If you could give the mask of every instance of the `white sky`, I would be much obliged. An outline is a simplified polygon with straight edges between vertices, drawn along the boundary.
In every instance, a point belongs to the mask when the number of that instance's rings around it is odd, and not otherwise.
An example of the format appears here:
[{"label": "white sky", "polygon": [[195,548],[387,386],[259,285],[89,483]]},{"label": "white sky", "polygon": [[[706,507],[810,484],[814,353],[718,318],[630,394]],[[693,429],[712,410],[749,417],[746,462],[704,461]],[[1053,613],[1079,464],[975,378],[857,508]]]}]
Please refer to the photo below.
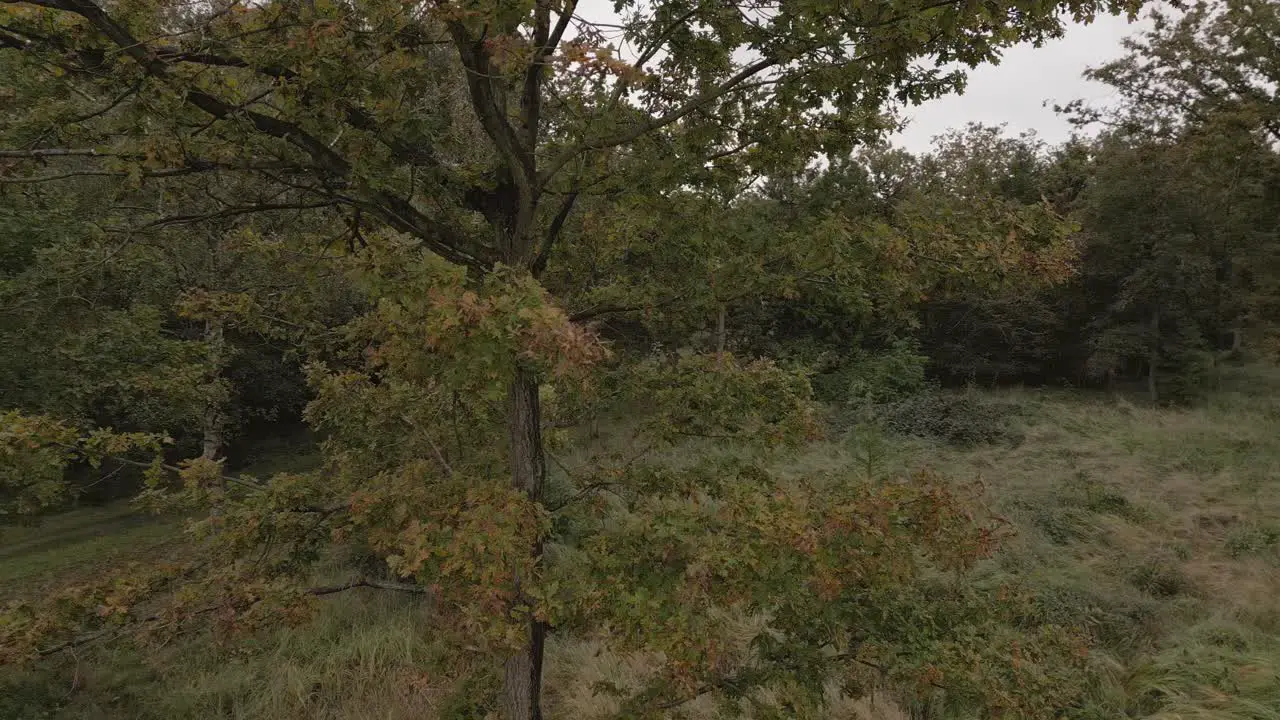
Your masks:
[{"label": "white sky", "polygon": [[1103,105],[1114,95],[1106,86],[1085,80],[1081,75],[1086,68],[1101,64],[1122,54],[1120,40],[1149,24],[1142,19],[1131,25],[1125,17],[1100,16],[1090,25],[1072,25],[1063,37],[1036,48],[1028,44],[1008,49],[999,65],[982,66],[970,72],[968,86],[964,94],[947,96],[904,111],[903,116],[911,119],[909,126],[891,140],[911,151],[928,149],[932,138],[948,129],[975,122],[991,125],[1006,124],[1008,133],[1015,135],[1025,130],[1035,130],[1046,142],[1055,143],[1069,138],[1071,127],[1053,111],[1051,106],[1080,98]]}]

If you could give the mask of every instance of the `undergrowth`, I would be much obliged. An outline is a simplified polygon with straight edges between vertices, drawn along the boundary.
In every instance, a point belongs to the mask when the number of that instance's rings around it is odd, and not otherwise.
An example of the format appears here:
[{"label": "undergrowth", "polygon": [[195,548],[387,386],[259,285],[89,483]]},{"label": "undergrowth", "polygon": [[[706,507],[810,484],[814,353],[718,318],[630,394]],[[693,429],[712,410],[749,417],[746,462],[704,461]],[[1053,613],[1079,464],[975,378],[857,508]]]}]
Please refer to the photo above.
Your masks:
[{"label": "undergrowth", "polygon": [[[1092,639],[1091,660],[1096,679],[1089,697],[1071,716],[1091,720],[1118,718],[1246,720],[1280,720],[1280,370],[1253,367],[1229,371],[1219,392],[1191,409],[1154,408],[1105,394],[1023,390],[967,393],[917,402],[916,412],[933,402],[981,404],[999,435],[973,443],[944,432],[898,432],[892,423],[860,424],[787,459],[779,469],[796,473],[852,468],[857,476],[883,476],[928,466],[963,482],[980,481],[990,508],[1016,530],[998,555],[979,569],[977,581],[1033,593],[1041,621],[1084,627]],[[432,636],[437,617],[418,599],[363,590],[326,598],[314,625],[271,631],[249,643],[222,645],[203,635],[189,636],[161,648],[91,646],[32,670],[0,669],[0,718],[281,718],[484,718],[494,683],[457,684],[459,657],[445,657]],[[177,523],[138,517],[124,507],[75,511],[40,529],[7,529],[0,537],[0,579],[21,591],[119,561],[129,552],[151,552],[173,536]],[[603,718],[614,705],[591,688],[644,676],[644,657],[613,654],[587,639],[556,636],[548,647],[547,715],[552,718]],[[903,719],[890,696],[843,698],[834,687],[828,718]],[[678,710],[689,719],[716,717],[715,704],[693,701]],[[693,445],[672,455],[673,463],[704,451]]]}]

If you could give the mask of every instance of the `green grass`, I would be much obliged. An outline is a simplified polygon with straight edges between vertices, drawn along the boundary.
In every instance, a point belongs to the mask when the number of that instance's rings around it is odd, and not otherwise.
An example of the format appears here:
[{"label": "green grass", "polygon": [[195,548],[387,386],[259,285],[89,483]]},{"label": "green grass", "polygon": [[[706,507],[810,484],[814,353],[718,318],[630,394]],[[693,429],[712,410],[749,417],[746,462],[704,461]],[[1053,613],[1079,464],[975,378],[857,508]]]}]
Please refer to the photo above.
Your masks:
[{"label": "green grass", "polygon": [[[966,448],[859,427],[789,457],[779,469],[796,473],[847,468],[856,474],[890,475],[929,465],[960,482],[981,481],[990,511],[1009,520],[1018,532],[980,572],[985,581],[1014,583],[1037,593],[1046,619],[1083,624],[1095,637],[1093,659],[1101,679],[1089,701],[1089,718],[1280,720],[1280,370],[1248,367],[1226,375],[1222,389],[1196,409],[1165,409],[1098,393],[1012,390],[978,394],[1009,409],[1010,431],[998,442]],[[466,702],[489,688],[457,684],[464,671],[432,641],[431,611],[415,599],[360,591],[325,599],[315,625],[266,633],[247,645],[219,646],[201,635],[161,649],[95,648],[34,671],[0,673],[0,718],[423,718],[476,716]],[[23,585],[103,566],[172,536],[175,527],[114,506],[68,512],[37,530],[6,530],[0,550],[0,582]],[[647,671],[642,657],[615,655],[586,641],[557,637],[549,646],[547,700],[549,718],[589,718],[609,711],[609,701],[591,694],[590,685],[603,680],[626,683]],[[861,698],[832,709],[830,718],[888,719],[901,717],[889,701]],[[681,708],[691,718],[714,716],[713,704],[692,703]],[[313,458],[263,458],[259,468],[314,462]],[[701,451],[693,444],[672,454],[677,462]]]},{"label": "green grass", "polygon": [[917,447],[906,462],[933,465],[958,480],[982,480],[991,509],[1011,519],[1019,532],[988,572],[1034,589],[1068,618],[1084,619],[1099,641],[1096,659],[1112,686],[1099,688],[1095,702],[1098,717],[1259,719],[1280,718],[1280,422],[1280,372],[1273,368],[1234,369],[1204,406],[1184,410],[1150,408],[1105,395],[1007,391],[998,395],[1019,405],[1019,441],[963,450],[939,446]]},{"label": "green grass", "polygon": [[256,439],[238,465],[228,469],[235,473],[253,476],[259,478],[265,478],[278,473],[298,473],[310,471],[318,468],[322,460],[315,439],[309,432],[299,430],[280,436],[272,436]]},{"label": "green grass", "polygon": [[423,604],[399,596],[355,590],[338,601],[324,603],[314,623],[303,628],[285,629],[242,643],[221,645],[202,635],[188,637],[177,643],[157,648],[122,644],[83,649],[78,657],[64,655],[36,669],[10,672],[0,677],[0,719],[136,718],[140,720],[180,718],[346,718],[362,720],[437,717],[444,708],[464,702],[466,693],[423,669],[448,664],[431,641],[432,620]]},{"label": "green grass", "polygon": [[48,585],[65,583],[69,580],[96,575],[119,563],[144,557],[170,543],[180,529],[180,521],[172,518],[158,518],[144,513],[125,501],[105,506],[82,509],[50,517],[35,526],[0,528],[0,601],[17,593],[31,594]]},{"label": "green grass", "polygon": [[[156,517],[126,501],[119,501],[104,506],[88,507],[50,516],[31,526],[0,527],[0,601],[16,593],[30,593],[50,584],[64,584],[69,580],[101,574],[120,563],[149,557],[171,544],[181,531],[182,519],[172,517]],[[234,472],[262,478],[281,472],[303,472],[319,465],[319,455],[306,439],[289,438],[285,441],[265,446]]]}]

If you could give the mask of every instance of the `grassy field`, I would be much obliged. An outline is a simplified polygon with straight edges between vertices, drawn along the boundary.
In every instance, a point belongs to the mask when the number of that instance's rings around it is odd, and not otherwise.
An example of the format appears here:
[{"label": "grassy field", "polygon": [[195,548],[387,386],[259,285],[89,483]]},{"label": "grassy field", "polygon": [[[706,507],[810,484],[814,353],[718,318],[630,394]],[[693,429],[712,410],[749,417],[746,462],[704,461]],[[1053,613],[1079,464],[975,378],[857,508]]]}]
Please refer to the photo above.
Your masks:
[{"label": "grassy field", "polygon": [[36,527],[0,530],[0,600],[12,594],[34,594],[47,584],[61,584],[78,577],[98,573],[105,566],[145,556],[171,542],[181,526],[177,520],[157,519],[138,512],[126,502],[107,506],[86,508],[50,517]]},{"label": "grassy field", "polygon": [[1111,398],[1035,393],[1006,394],[1021,413],[1019,439],[966,452],[916,450],[906,462],[932,461],[955,478],[981,478],[994,508],[1008,516],[1020,530],[991,571],[1019,578],[1065,615],[1086,617],[1102,648],[1096,659],[1107,668],[1107,684],[1097,689],[1101,717],[1280,719],[1280,374],[1252,370],[1224,378],[1224,387],[1202,407],[1190,410],[1151,409]]},{"label": "grassy field", "polygon": [[[1104,394],[1057,391],[978,392],[975,401],[999,404],[1009,431],[995,442],[962,449],[936,440],[860,430],[813,445],[787,463],[795,470],[847,467],[880,475],[928,465],[961,481],[981,480],[989,507],[1015,525],[1018,534],[980,572],[1031,588],[1045,601],[1046,612],[1085,622],[1098,640],[1094,657],[1105,677],[1090,702],[1097,718],[1207,718],[1265,720],[1280,718],[1280,370],[1251,368],[1229,372],[1217,393],[1193,410],[1159,409]],[[468,717],[467,688],[424,669],[439,666],[428,609],[404,597],[357,591],[326,600],[316,625],[274,632],[248,645],[220,646],[204,637],[142,653],[122,647],[88,649],[35,671],[0,670],[0,718],[294,718],[375,719]],[[5,530],[0,539],[0,585],[7,592],[30,592],[67,575],[93,572],[136,553],[153,552],[173,536],[175,524],[139,517],[123,506],[69,512],[38,529]],[[548,715],[553,718],[589,718],[609,711],[610,704],[589,691],[595,681],[624,679],[644,671],[640,659],[614,656],[588,643],[558,637],[551,646],[547,676]],[[893,720],[902,716],[885,699],[848,699],[831,707],[829,718]],[[693,703],[681,709],[687,717],[711,717],[712,705]]]}]

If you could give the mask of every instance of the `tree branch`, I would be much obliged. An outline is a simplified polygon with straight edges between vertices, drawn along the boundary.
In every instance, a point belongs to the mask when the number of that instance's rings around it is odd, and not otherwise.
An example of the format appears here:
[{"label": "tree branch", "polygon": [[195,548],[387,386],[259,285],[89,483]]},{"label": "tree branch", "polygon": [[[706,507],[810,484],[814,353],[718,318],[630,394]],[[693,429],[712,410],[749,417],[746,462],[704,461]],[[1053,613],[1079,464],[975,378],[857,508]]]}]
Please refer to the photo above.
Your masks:
[{"label": "tree branch", "polygon": [[573,322],[582,322],[605,315],[627,313],[660,308],[671,305],[684,299],[685,295],[678,295],[659,301],[641,305],[605,305],[587,309],[570,315],[569,319]]},{"label": "tree branch", "polygon": [[[295,123],[239,107],[200,89],[186,89],[184,99],[190,104],[216,119],[243,118],[258,132],[283,141],[303,151],[324,171],[345,181],[352,175],[352,165],[328,145]],[[409,200],[398,197],[384,190],[372,191],[370,208],[399,230],[422,238],[426,247],[450,261],[476,269],[486,269],[492,262],[466,250],[472,245],[462,231],[428,217],[416,209]],[[0,0],[6,3],[22,2],[64,11],[80,16],[140,65],[148,75],[163,81],[172,80],[169,63],[145,44],[139,41],[91,0]]]},{"label": "tree branch", "polygon": [[764,58],[744,67],[737,73],[719,85],[705,90],[679,107],[659,116],[640,123],[631,130],[581,142],[569,148],[550,162],[546,170],[539,174],[539,185],[544,184],[577,155],[590,150],[605,149],[629,143],[648,133],[671,124],[727,94],[749,79],[779,64],[778,59]]},{"label": "tree branch", "polygon": [[136,233],[177,225],[185,225],[209,220],[222,219],[263,212],[316,209],[341,205],[338,199],[320,202],[308,203],[260,203],[244,206],[234,206],[212,213],[168,216],[136,227],[112,230],[115,232]]},{"label": "tree branch", "polygon": [[0,47],[7,47],[21,51],[28,51],[31,41],[6,32],[7,28],[0,26]]},{"label": "tree branch", "polygon": [[528,148],[536,148],[538,139],[538,130],[542,102],[541,91],[542,77],[550,30],[551,0],[535,0],[532,46],[532,56],[524,76],[523,91],[521,97],[521,110],[525,135],[524,142]]},{"label": "tree branch", "polygon": [[125,154],[99,151],[92,148],[47,148],[43,149],[0,149],[0,158],[42,158],[65,157],[117,157],[135,158],[140,156],[133,154]]},{"label": "tree branch", "polygon": [[[422,586],[365,578],[358,578],[345,583],[308,588],[301,591],[306,595],[321,597],[357,588],[371,588],[423,595],[430,595],[430,589]],[[117,635],[121,634],[128,628],[126,627],[109,627],[81,635],[61,643],[36,651],[39,656],[47,656],[93,642],[110,634],[114,631],[119,631]],[[160,614],[153,614],[130,622],[131,627],[161,620],[164,616]],[[190,612],[194,615],[201,615],[221,609],[222,605],[213,605]]]},{"label": "tree branch", "polygon": [[142,88],[142,83],[140,82],[135,84],[130,88],[113,99],[104,107],[60,121],[70,124],[82,123],[95,118],[105,115],[118,106],[127,99],[138,92]]},{"label": "tree branch", "polygon": [[297,73],[289,68],[269,64],[263,65],[254,65],[239,57],[203,52],[190,52],[175,48],[161,48],[155,51],[157,57],[167,62],[180,63],[188,63],[219,67],[251,69],[258,73],[275,78],[294,79],[298,77]]},{"label": "tree branch", "polygon": [[[265,489],[263,485],[236,477],[225,475],[219,475],[220,479],[231,483],[236,484],[259,491]],[[123,464],[150,470],[154,463],[142,462],[115,455],[110,455],[110,459]],[[168,471],[176,474],[185,472],[184,468],[160,462],[158,466]],[[74,451],[84,453],[84,449],[76,445],[61,443],[53,443],[55,446]]]},{"label": "tree branch", "polygon": [[558,12],[560,16],[550,35],[544,45],[544,51],[549,52],[554,51],[561,41],[566,30],[572,19],[579,0],[566,0],[564,8]]},{"label": "tree branch", "polygon": [[[84,170],[63,173],[26,177],[0,177],[0,184],[37,184],[79,177],[130,177],[131,173],[124,171],[98,170]],[[180,176],[223,169],[235,169],[237,168],[221,167],[211,163],[206,164],[198,161],[185,167],[140,172],[136,176],[144,178],[163,178]]]},{"label": "tree branch", "polygon": [[705,157],[703,161],[705,163],[714,162],[721,159],[735,155],[755,145],[760,143],[760,139],[753,139],[741,143],[733,147],[713,153]]},{"label": "tree branch", "polygon": [[494,73],[489,61],[489,56],[482,41],[471,37],[463,23],[456,21],[448,22],[448,28],[465,70],[473,108],[482,127],[510,168],[517,183],[523,182],[527,185],[534,172],[533,161],[531,153],[509,122],[504,104],[500,102],[493,86]]},{"label": "tree branch", "polygon": [[377,580],[369,578],[358,578],[344,583],[310,588],[304,591],[307,595],[322,596],[338,593],[357,588],[370,588],[417,594],[430,594],[431,590],[425,587],[411,584]]},{"label": "tree branch", "polygon": [[565,196],[544,237],[537,254],[531,265],[531,271],[535,278],[540,276],[544,271],[549,260],[550,253],[561,232],[566,221],[579,195],[579,190],[574,190]]}]

